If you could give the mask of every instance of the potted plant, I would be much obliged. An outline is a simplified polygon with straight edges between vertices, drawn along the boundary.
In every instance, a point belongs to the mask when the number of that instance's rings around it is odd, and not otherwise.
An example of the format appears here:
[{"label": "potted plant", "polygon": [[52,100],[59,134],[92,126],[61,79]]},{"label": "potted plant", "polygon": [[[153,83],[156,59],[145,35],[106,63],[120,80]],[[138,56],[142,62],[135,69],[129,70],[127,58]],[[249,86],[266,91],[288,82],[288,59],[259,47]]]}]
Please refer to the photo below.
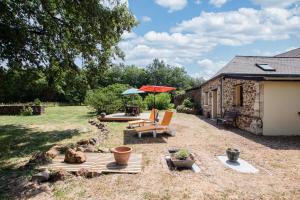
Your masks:
[{"label": "potted plant", "polygon": [[171,160],[174,166],[178,168],[191,168],[192,166],[195,162],[194,157],[188,150],[184,149],[180,149],[180,150],[171,156]]},{"label": "potted plant", "polygon": [[111,149],[111,152],[113,152],[115,160],[118,165],[127,165],[128,161],[130,157],[131,151],[132,153],[132,149],[131,147],[121,146],[120,147],[116,147]]},{"label": "potted plant", "polygon": [[230,148],[229,147],[226,151],[227,156],[229,161],[232,162],[237,162],[238,158],[239,158],[240,152],[238,149]]},{"label": "potted plant", "polygon": [[100,115],[101,118],[104,118],[106,115],[106,113],[102,112]]}]

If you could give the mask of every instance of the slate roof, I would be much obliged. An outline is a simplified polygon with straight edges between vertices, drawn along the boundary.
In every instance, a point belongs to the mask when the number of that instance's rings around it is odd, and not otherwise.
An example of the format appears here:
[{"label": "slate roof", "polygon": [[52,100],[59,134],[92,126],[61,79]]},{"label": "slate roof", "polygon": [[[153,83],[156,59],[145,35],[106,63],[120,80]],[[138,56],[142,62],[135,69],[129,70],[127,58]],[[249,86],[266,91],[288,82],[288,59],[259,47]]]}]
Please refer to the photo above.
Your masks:
[{"label": "slate roof", "polygon": [[[232,59],[232,60],[213,76],[213,78],[222,74],[241,75],[274,75],[278,76],[280,75],[284,76],[289,75],[295,75],[300,76],[300,57],[273,57],[251,56],[237,56]],[[265,71],[262,69],[256,66],[256,64],[268,64],[277,71]]]},{"label": "slate roof", "polygon": [[300,58],[300,48],[296,48],[298,49],[294,49],[284,53],[280,54],[279,54],[273,57],[296,57]]},{"label": "slate roof", "polygon": [[[197,89],[208,82],[220,76],[225,76],[249,78],[250,79],[255,77],[262,78],[266,77],[287,78],[287,77],[292,79],[299,80],[300,76],[300,47],[281,54],[272,57],[262,56],[236,56],[227,64],[221,69],[210,79],[206,81],[198,87],[192,88],[189,90]],[[266,71],[258,67],[257,64],[267,64],[276,70],[274,71]]]}]

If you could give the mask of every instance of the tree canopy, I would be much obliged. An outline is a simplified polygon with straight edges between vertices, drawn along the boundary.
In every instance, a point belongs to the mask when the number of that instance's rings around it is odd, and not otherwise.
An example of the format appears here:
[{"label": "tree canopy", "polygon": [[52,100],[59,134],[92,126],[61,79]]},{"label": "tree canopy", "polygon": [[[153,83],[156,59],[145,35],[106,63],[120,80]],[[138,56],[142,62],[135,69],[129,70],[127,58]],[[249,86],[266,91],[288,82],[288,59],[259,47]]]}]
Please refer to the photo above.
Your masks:
[{"label": "tree canopy", "polygon": [[[28,0],[24,1],[0,0],[0,102],[8,103],[32,101],[36,98],[46,101],[56,101],[78,103],[83,102],[88,90],[102,88],[116,83],[127,84],[133,87],[139,87],[145,84],[168,85],[183,89],[192,87],[201,83],[202,79],[195,79],[188,75],[184,68],[171,66],[157,59],[145,68],[133,65],[129,66],[122,64],[115,65],[113,61],[117,56],[123,58],[124,54],[118,47],[118,43],[120,42],[125,31],[131,31],[136,24],[135,18],[126,5],[120,3],[120,0],[91,0],[87,1],[79,0]],[[76,65],[76,59],[84,61],[81,67]]]},{"label": "tree canopy", "polygon": [[[5,61],[10,66],[20,63],[25,67],[50,67],[54,65],[58,65],[65,68],[68,67],[75,68],[75,58],[81,56],[87,62],[93,62],[98,63],[97,67],[107,65],[111,58],[117,56],[124,57],[117,45],[124,31],[129,31],[136,25],[136,21],[133,15],[128,9],[126,5],[122,4],[117,0],[91,0],[87,1],[77,0],[28,0],[24,1],[2,0],[0,3],[0,60]],[[107,2],[115,6],[106,7]]]}]

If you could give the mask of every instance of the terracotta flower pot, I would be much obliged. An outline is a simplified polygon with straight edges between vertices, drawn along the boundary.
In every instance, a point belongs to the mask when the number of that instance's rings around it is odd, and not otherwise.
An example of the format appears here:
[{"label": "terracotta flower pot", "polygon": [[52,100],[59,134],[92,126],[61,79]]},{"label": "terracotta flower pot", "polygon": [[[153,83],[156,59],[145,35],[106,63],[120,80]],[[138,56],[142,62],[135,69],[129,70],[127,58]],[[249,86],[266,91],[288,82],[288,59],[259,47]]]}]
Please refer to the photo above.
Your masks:
[{"label": "terracotta flower pot", "polygon": [[113,152],[116,163],[120,165],[127,165],[128,161],[130,157],[131,151],[132,153],[132,149],[131,147],[119,146],[121,147],[116,147],[111,149],[112,153]]}]

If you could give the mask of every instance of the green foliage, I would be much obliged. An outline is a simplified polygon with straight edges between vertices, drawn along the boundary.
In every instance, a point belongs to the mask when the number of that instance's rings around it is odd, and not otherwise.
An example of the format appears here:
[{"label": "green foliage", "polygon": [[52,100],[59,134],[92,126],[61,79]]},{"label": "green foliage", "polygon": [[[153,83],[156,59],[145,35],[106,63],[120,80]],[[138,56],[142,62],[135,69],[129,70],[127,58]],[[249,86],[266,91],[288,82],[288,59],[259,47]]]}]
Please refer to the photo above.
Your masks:
[{"label": "green foliage", "polygon": [[172,66],[165,63],[164,62],[157,59],[154,59],[152,63],[146,67],[147,74],[148,78],[148,82],[149,84],[158,85],[166,85],[175,87],[178,89],[187,89],[196,86],[200,85],[200,79],[195,79],[188,75],[184,68],[182,67]]},{"label": "green foliage", "polygon": [[147,110],[147,105],[144,101],[142,97],[139,95],[135,95],[132,97],[128,97],[130,96],[124,97],[125,101],[128,105],[136,105],[140,107],[141,111]]},{"label": "green foliage", "polygon": [[26,107],[24,105],[20,112],[20,115],[25,116],[32,116],[33,114],[33,110],[30,106]]},{"label": "green foliage", "polygon": [[[0,81],[0,102],[8,103],[15,102],[28,102],[38,98],[44,101],[70,102],[76,104],[82,103],[88,90],[108,86],[115,83],[128,84],[137,88],[145,84],[174,86],[179,89],[187,89],[200,84],[204,80],[192,78],[182,67],[171,66],[160,60],[156,59],[144,69],[138,66],[112,65],[112,59],[119,57],[123,58],[124,54],[118,46],[124,32],[130,31],[137,23],[133,15],[126,5],[122,4],[120,0],[61,1],[50,0],[46,1],[37,0],[17,1],[0,1]],[[80,57],[84,61],[83,66],[79,68],[74,61]]]},{"label": "green foliage", "polygon": [[[45,68],[23,68],[20,64],[16,64],[11,68],[0,68],[0,102],[8,103],[15,102],[30,102],[37,98],[45,102],[50,101],[67,102],[75,104],[79,104],[83,102],[88,90],[105,87],[114,83],[129,84],[130,86],[138,88],[145,84],[154,85],[158,84],[161,85],[174,86],[180,91],[175,94],[183,93],[185,89],[195,86],[192,80],[194,80],[182,69],[178,70],[168,65],[164,64],[154,68],[142,68],[135,66],[114,65],[105,69],[99,71],[96,64],[90,64],[80,69],[61,68],[57,62],[52,62],[52,67],[44,69]],[[179,72],[180,70],[181,75],[174,76],[173,70]],[[157,83],[156,79],[161,81]]]},{"label": "green foliage", "polygon": [[[99,73],[111,64],[111,59],[125,56],[118,46],[124,31],[130,31],[137,24],[135,18],[126,5],[120,3],[120,0],[111,0],[105,1],[101,0],[77,1],[58,1],[52,0],[46,1],[36,0],[18,1],[0,1],[0,9],[1,7],[0,21],[0,102],[27,102],[39,97],[42,101],[66,101],[74,103],[81,103],[86,95],[86,91],[90,89],[90,83],[85,69],[87,64],[93,63],[94,67],[92,72],[93,76]],[[86,63],[81,70],[75,63],[75,58],[82,58]],[[93,85],[97,88],[104,85]]]},{"label": "green foliage", "polygon": [[181,113],[194,114],[201,114],[201,105],[199,109],[198,104],[194,103],[192,99],[188,97],[184,99],[181,105],[177,106],[176,111]]},{"label": "green foliage", "polygon": [[180,89],[175,91],[175,96],[177,96],[185,94],[185,90]]},{"label": "green foliage", "polygon": [[[46,65],[50,67],[55,62],[64,67],[75,67],[74,61],[77,56],[82,56],[86,61],[99,63],[99,67],[107,64],[110,58],[115,56],[124,57],[117,45],[124,31],[129,31],[137,24],[135,18],[126,5],[120,3],[120,0],[111,0],[105,1],[101,0],[77,1],[59,1],[51,0],[47,1],[37,0],[17,1],[0,1],[1,12],[0,17],[0,47],[0,60],[7,60],[9,65],[15,62],[22,63],[27,67],[40,67]],[[110,7],[105,6],[106,2],[110,4]]]},{"label": "green foliage", "polygon": [[86,77],[83,71],[78,72],[72,71],[70,71],[66,76],[66,83],[64,89],[63,87],[65,99],[71,103],[78,104],[83,103],[87,92],[90,88]]},{"label": "green foliage", "polygon": [[183,103],[181,104],[185,107],[190,108],[194,108],[194,103],[193,103],[191,98],[187,97],[189,98],[184,99]]},{"label": "green foliage", "polygon": [[138,88],[145,84],[154,85],[164,85],[176,87],[178,89],[184,90],[192,87],[199,86],[204,80],[200,78],[194,78],[188,75],[186,71],[181,67],[171,66],[157,59],[156,59],[144,69],[140,67],[132,65],[128,66],[121,65],[113,65],[100,73],[95,73],[96,69],[96,65],[90,62],[86,67],[88,80],[92,88],[100,86],[107,86],[113,83],[117,83],[128,84],[134,87]]},{"label": "green foliage", "polygon": [[190,154],[188,150],[186,149],[180,149],[179,151],[175,153],[175,158],[181,160],[186,160],[189,156]]},{"label": "green foliage", "polygon": [[118,111],[123,111],[124,109],[124,102],[123,97],[121,93],[130,87],[128,85],[120,84],[114,84],[103,88],[97,89],[89,91],[85,99],[85,103],[89,106],[93,108],[97,113],[105,112],[106,114],[110,114],[115,112]]},{"label": "green foliage", "polygon": [[36,106],[40,106],[42,102],[41,102],[39,98],[35,98],[37,99],[34,99],[34,105]]},{"label": "green foliage", "polygon": [[196,114],[196,112],[194,108],[190,108],[186,107],[183,105],[179,105],[178,107],[177,105],[176,111],[180,113],[195,114]]},{"label": "green foliage", "polygon": [[173,108],[174,106],[171,102],[171,95],[167,93],[160,93],[160,94],[153,95],[155,94],[150,94],[147,96],[146,96],[145,100],[144,100],[147,105],[148,109],[156,108],[160,110],[164,110]]}]

